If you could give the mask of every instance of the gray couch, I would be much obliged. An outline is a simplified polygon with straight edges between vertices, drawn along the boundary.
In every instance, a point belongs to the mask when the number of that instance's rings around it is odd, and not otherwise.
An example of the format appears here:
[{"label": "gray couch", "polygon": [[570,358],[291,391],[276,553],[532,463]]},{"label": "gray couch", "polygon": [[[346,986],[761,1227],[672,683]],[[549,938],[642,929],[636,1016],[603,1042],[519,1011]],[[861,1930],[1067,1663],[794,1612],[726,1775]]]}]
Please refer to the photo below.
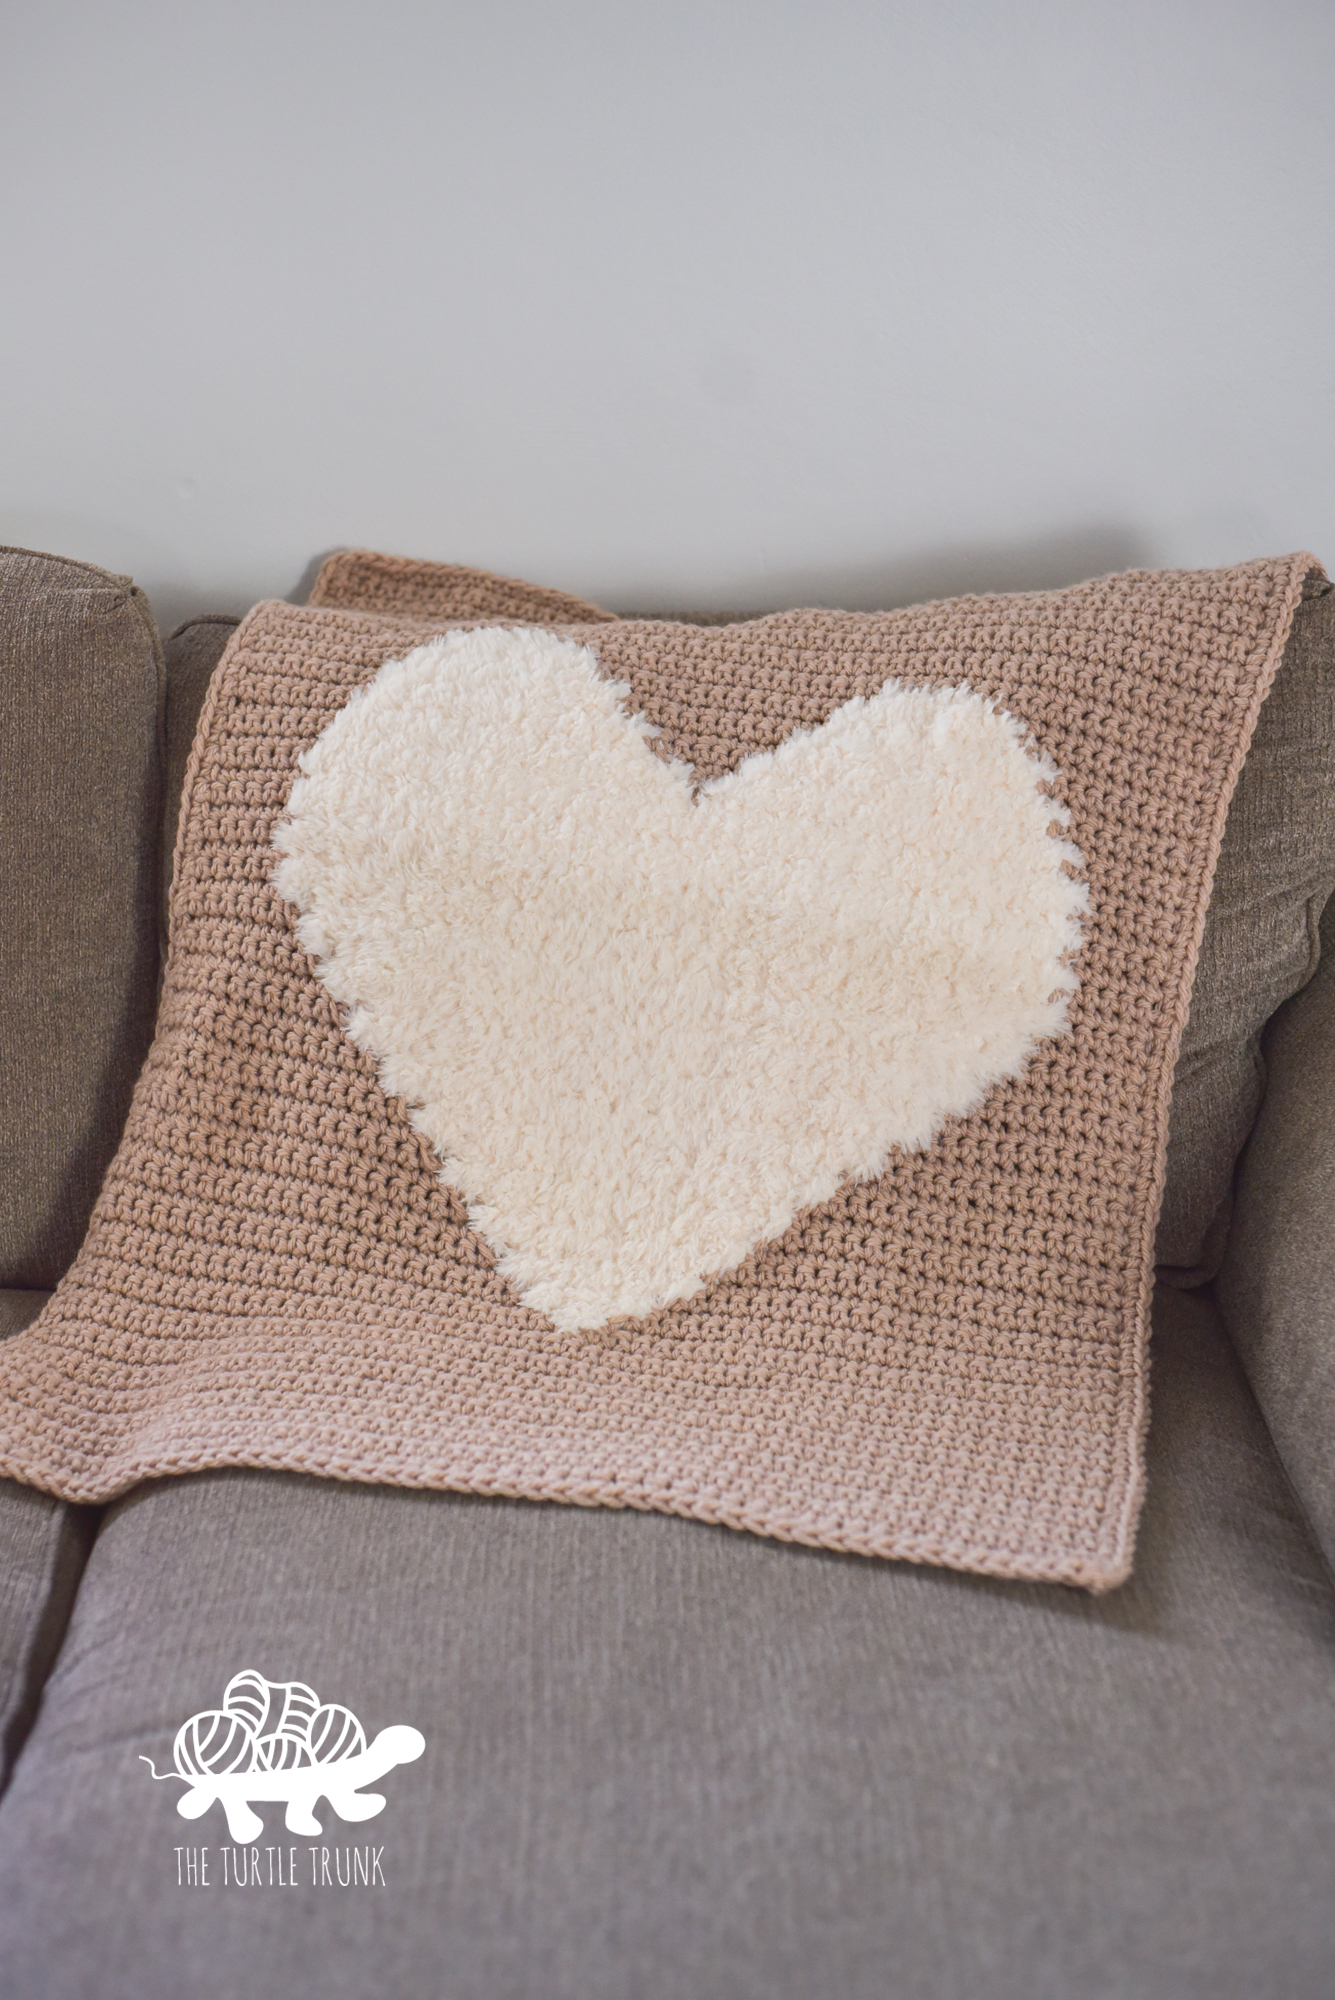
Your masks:
[{"label": "gray couch", "polygon": [[[1335,931],[1322,964],[1317,926],[1335,880],[1335,596],[1305,604],[1231,810],[1175,1093],[1155,1316],[1149,1491],[1133,1580],[1105,1597],[796,1549],[678,1519],[370,1487],[238,1469],[154,1482],[97,1511],[0,1482],[0,1991],[16,2000],[311,1995],[573,2000],[1305,2000],[1335,1993]],[[185,757],[206,684],[234,620],[196,620],[160,645],[145,599],[126,580],[59,559],[0,552],[0,849],[4,862],[0,971],[0,1337],[32,1319],[75,1253],[152,1031],[170,847]],[[329,1877],[315,1847],[270,1825],[256,1876],[236,1882],[218,1810],[189,1827],[141,1758],[169,1764],[175,1730],[247,1665],[426,1736],[425,1754],[385,1779],[386,1811],[366,1827],[325,1827]]]}]

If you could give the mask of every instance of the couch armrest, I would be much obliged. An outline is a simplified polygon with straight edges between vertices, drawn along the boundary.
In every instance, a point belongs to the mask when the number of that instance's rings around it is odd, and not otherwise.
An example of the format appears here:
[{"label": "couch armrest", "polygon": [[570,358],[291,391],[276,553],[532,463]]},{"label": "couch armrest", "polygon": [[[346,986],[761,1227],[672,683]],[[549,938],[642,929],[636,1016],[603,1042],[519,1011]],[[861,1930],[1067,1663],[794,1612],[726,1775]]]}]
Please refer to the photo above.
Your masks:
[{"label": "couch armrest", "polygon": [[1332,898],[1321,925],[1322,960],[1314,979],[1277,1013],[1263,1043],[1269,1077],[1264,1102],[1240,1166],[1229,1245],[1216,1288],[1221,1310],[1288,1472],[1329,1561],[1335,1564],[1335,905]]}]

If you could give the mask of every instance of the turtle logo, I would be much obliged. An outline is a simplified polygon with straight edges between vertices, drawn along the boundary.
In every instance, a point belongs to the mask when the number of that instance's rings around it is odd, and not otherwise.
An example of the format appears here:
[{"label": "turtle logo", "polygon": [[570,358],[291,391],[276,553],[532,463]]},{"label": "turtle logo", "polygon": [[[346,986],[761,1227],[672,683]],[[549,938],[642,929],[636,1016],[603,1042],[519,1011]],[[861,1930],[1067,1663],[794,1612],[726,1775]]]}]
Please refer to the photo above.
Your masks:
[{"label": "turtle logo", "polygon": [[221,1708],[201,1710],[180,1726],[173,1747],[174,1771],[158,1774],[150,1758],[143,1757],[156,1781],[176,1776],[190,1787],[177,1801],[177,1811],[186,1819],[199,1819],[215,1802],[222,1804],[233,1841],[250,1844],[263,1832],[264,1822],[252,1809],[254,1803],[284,1802],[286,1829],[309,1837],[323,1832],[313,1808],[322,1795],[344,1822],[360,1822],[376,1817],[386,1806],[384,1795],[359,1789],[422,1755],[426,1740],[416,1728],[400,1724],[385,1727],[369,1744],[360,1720],[342,1704],[322,1703],[312,1687],[300,1682],[271,1682],[253,1669],[244,1669],[227,1683]]}]

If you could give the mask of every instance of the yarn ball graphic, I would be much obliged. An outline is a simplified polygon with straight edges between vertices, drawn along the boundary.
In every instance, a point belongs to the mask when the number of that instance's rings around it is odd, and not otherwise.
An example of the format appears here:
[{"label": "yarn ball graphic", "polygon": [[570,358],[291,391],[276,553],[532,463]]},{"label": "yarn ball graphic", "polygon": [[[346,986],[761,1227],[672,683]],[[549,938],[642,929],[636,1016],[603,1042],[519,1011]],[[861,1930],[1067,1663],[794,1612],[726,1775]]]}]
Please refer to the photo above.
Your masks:
[{"label": "yarn ball graphic", "polygon": [[191,1717],[179,1730],[174,1744],[174,1758],[177,1770],[183,1776],[195,1779],[255,1769],[255,1740],[245,1720],[222,1710],[204,1710]]},{"label": "yarn ball graphic", "polygon": [[347,1708],[338,1704],[324,1704],[312,1718],[308,1734],[313,1761],[321,1765],[341,1762],[362,1752],[366,1746],[366,1737],[358,1718]]},{"label": "yarn ball graphic", "polygon": [[236,1674],[225,1689],[222,1708],[199,1711],[181,1726],[174,1741],[174,1764],[179,1777],[193,1781],[236,1774],[265,1773],[340,1764],[366,1751],[367,1739],[359,1719],[342,1704],[321,1703],[314,1689],[302,1682],[272,1682],[251,1668]]}]

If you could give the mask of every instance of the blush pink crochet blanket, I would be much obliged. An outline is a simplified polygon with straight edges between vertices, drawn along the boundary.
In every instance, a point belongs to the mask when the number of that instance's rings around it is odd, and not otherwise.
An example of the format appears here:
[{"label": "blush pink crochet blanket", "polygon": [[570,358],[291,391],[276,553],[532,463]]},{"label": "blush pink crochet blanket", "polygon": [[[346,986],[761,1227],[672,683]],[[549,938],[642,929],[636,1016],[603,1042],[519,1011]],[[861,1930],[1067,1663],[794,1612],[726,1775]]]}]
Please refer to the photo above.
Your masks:
[{"label": "blush pink crochet blanket", "polygon": [[[157,1034],[82,1251],[43,1314],[0,1348],[0,1472],[77,1501],[105,1500],[145,1478],[222,1465],[286,1468],[335,1478],[667,1511],[811,1545],[1105,1589],[1128,1574],[1141,1495],[1151,1257],[1172,1076],[1228,801],[1312,560],[1302,555],[1220,571],[1118,575],[1059,592],[936,603],[887,614],[791,613],[718,629],[613,619],[572,601],[449,570],[370,568],[380,609],[341,609],[336,574],[313,606],[261,603],[236,632],[213,681],[191,759],[176,853],[170,947]],[[564,624],[662,732],[656,747],[712,778],[894,678],[916,688],[964,685],[1003,704],[1055,764],[1091,895],[1070,1029],[921,1152],[896,1155],[879,1179],[850,1184],[700,1293],[650,1317],[564,1334],[518,1302],[409,1117],[353,1042],[295,933],[296,914],[272,885],[274,839],[302,753],[362,684],[451,622]]]}]

